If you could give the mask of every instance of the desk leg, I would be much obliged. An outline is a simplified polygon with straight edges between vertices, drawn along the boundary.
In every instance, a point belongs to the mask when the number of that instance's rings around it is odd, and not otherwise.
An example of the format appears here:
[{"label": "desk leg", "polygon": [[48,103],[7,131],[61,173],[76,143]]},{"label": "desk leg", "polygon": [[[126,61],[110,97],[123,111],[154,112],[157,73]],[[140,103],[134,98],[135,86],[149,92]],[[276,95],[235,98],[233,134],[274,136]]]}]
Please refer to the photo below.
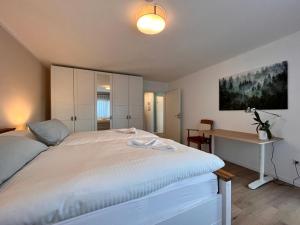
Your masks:
[{"label": "desk leg", "polygon": [[265,176],[264,174],[265,170],[265,144],[261,144],[260,147],[260,175],[259,179],[249,184],[248,187],[253,190],[256,189],[261,186],[273,180],[273,177],[269,176]]}]

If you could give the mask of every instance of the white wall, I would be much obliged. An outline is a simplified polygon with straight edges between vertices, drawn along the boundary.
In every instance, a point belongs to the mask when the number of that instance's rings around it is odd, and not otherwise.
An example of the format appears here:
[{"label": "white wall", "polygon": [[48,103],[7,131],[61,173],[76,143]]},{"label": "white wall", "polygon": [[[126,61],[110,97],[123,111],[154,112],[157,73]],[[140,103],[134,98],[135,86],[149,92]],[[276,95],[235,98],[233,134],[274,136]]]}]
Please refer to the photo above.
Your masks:
[{"label": "white wall", "polygon": [[[283,137],[285,140],[275,145],[276,149],[274,158],[280,179],[284,180],[291,183],[296,176],[296,172],[291,160],[295,159],[300,160],[300,118],[300,40],[300,31],[294,34],[254,50],[238,56],[195,73],[175,81],[170,84],[170,88],[181,88],[183,92],[183,111],[184,115],[183,124],[183,129],[197,127],[201,118],[212,118],[215,122],[215,127],[219,128],[250,132],[255,132],[254,127],[250,125],[252,122],[252,117],[242,111],[219,111],[218,82],[219,78],[231,75],[259,67],[273,64],[284,60],[288,60],[289,71],[288,80],[288,92],[289,100],[288,105],[289,109],[273,111],[282,115],[282,119],[280,119],[272,129],[273,133],[277,136]],[[258,147],[253,145],[219,139],[216,142],[216,153],[224,159],[257,170],[258,168]],[[270,154],[271,150],[269,146],[268,153],[269,155],[266,160],[267,166],[267,173],[273,174],[273,168],[270,162]]]},{"label": "white wall", "polygon": [[0,26],[0,127],[16,127],[21,126],[30,121],[37,121],[44,120],[49,117],[49,106],[50,101],[49,92],[49,71],[28,51],[21,45]]},{"label": "white wall", "polygon": [[144,91],[147,92],[164,93],[168,91],[169,85],[169,84],[165,82],[161,82],[153,81],[144,80]]}]

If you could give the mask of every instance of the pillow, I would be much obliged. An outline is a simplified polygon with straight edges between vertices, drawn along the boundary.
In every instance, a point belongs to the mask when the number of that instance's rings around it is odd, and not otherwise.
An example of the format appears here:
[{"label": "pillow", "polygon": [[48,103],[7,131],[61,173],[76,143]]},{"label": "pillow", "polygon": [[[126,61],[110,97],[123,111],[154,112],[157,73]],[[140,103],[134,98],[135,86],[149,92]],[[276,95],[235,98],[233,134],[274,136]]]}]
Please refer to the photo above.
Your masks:
[{"label": "pillow", "polygon": [[70,130],[60,121],[56,119],[46,121],[33,123],[28,124],[28,126],[32,133],[35,134],[38,139],[39,140],[45,144],[49,146],[53,146],[57,145],[63,141],[70,133]]},{"label": "pillow", "polygon": [[36,157],[39,154],[47,149],[48,147],[42,143],[25,137],[15,136],[0,136],[0,185],[12,176],[18,171],[26,164]]},{"label": "pillow", "polygon": [[11,131],[0,134],[0,136],[18,136],[25,137],[35,140],[37,140],[34,134],[27,129],[28,130],[19,130]]}]

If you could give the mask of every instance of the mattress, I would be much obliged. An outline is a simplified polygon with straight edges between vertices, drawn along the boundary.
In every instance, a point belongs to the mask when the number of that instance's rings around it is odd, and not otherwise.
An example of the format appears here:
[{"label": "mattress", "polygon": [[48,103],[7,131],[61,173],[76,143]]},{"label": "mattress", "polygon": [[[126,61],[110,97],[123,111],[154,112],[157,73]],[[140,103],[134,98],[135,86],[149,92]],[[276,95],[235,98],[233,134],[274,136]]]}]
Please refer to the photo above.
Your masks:
[{"label": "mattress", "polygon": [[166,139],[159,138],[162,142],[176,147],[176,151],[165,151],[135,148],[127,145],[128,139],[124,137],[115,140],[98,142],[93,140],[85,143],[52,147],[47,151],[42,153],[0,188],[0,224],[12,225],[23,224],[51,224],[98,210],[107,208],[142,198],[179,182],[218,170],[224,166],[224,162],[214,155],[208,154]]},{"label": "mattress", "polygon": [[[94,217],[96,216],[101,219],[101,225],[139,225],[143,224],[144,225],[157,224],[165,220],[181,213],[185,210],[188,210],[200,202],[204,203],[209,199],[217,194],[218,190],[218,183],[216,175],[212,173],[208,173],[206,174],[186,179],[182,181],[174,183],[163,188],[146,196],[99,210],[84,215],[85,219],[95,221]],[[70,222],[75,225],[80,222],[77,217],[61,222],[55,225],[62,225],[67,224]]]}]

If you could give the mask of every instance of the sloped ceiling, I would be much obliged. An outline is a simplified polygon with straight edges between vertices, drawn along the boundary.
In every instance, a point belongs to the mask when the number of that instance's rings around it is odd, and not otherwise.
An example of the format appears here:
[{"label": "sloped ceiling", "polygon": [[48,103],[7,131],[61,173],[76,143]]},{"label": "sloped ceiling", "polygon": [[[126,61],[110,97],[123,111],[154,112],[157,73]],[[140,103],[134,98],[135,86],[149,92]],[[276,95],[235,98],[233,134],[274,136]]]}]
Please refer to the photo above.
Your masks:
[{"label": "sloped ceiling", "polygon": [[40,60],[48,66],[52,63],[104,70],[143,75],[147,79],[165,81],[170,81],[226,59],[268,43],[300,30],[300,0],[166,0],[156,1],[167,10],[168,17],[166,30],[157,36],[149,36],[139,33],[135,27],[136,15],[140,8],[146,3],[142,0],[28,0],[24,1],[16,0],[0,0],[0,23],[5,28]]}]

